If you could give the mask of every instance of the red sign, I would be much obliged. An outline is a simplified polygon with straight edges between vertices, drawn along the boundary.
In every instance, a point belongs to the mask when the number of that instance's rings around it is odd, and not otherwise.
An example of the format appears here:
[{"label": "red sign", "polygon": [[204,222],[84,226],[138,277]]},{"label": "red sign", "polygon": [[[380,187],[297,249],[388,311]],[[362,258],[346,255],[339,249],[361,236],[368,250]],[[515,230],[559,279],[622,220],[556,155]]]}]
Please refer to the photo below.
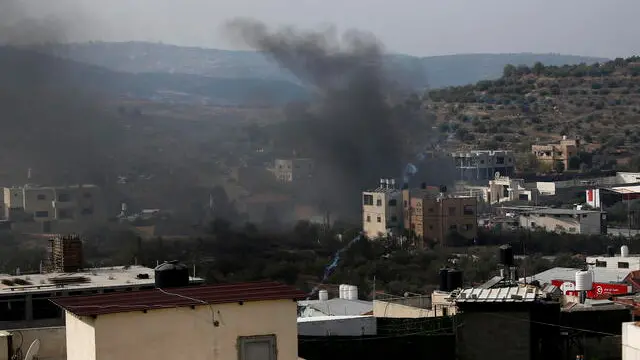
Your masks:
[{"label": "red sign", "polygon": [[587,190],[587,200],[588,202],[592,202],[593,200],[593,196],[594,190]]},{"label": "red sign", "polygon": [[[626,284],[597,283],[594,282],[591,290],[587,292],[587,298],[595,298],[604,294],[611,295],[620,295],[627,294],[631,292],[631,286]],[[574,290],[575,288],[575,281],[553,280],[552,279],[551,284],[559,288],[564,290],[566,295],[578,296],[578,292]]]}]

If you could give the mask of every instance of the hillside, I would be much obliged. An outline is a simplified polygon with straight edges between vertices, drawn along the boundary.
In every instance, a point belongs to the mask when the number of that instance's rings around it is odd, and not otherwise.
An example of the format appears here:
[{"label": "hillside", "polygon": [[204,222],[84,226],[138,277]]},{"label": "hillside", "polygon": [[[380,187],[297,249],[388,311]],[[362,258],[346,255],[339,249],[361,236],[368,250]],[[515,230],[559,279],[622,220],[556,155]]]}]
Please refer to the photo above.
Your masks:
[{"label": "hillside", "polygon": [[[139,42],[111,43],[93,42],[90,43],[48,46],[39,47],[38,50],[59,56],[123,72],[142,73],[178,73],[230,79],[243,78],[297,82],[296,78],[257,52],[247,51],[233,51],[174,46],[161,44]],[[392,76],[418,89],[463,85],[483,80],[501,77],[503,67],[507,64],[522,64],[531,66],[536,62],[553,65],[603,62],[608,59],[555,54],[522,54],[471,54],[425,57],[414,57],[406,55],[388,55],[386,65]]]},{"label": "hillside", "polygon": [[[539,63],[532,67],[510,65],[505,67],[501,78],[493,81],[481,81],[476,84],[430,91],[426,106],[438,114],[439,129],[443,137],[450,137],[449,148],[512,149],[528,155],[532,143],[548,143],[557,141],[564,135],[581,138],[587,152],[593,152],[595,156],[584,156],[572,166],[583,169],[593,167],[607,168],[624,167],[629,160],[633,160],[631,166],[636,167],[634,156],[640,148],[640,57],[632,57],[589,66],[585,65],[545,66]],[[520,163],[524,167],[534,165],[525,161]]]}]

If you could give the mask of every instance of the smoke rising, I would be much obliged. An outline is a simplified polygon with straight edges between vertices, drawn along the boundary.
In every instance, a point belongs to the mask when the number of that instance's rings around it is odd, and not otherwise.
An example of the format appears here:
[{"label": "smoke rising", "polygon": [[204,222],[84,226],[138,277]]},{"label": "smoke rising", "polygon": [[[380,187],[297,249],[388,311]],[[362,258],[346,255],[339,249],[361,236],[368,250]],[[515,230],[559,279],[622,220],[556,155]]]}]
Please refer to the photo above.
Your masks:
[{"label": "smoke rising", "polygon": [[391,87],[382,65],[384,51],[382,46],[373,35],[358,31],[348,31],[339,37],[334,29],[323,31],[302,31],[289,27],[273,31],[260,22],[247,19],[237,19],[227,23],[227,29],[234,36],[277,62],[282,67],[289,70],[305,83],[317,91],[317,103],[294,115],[290,120],[298,152],[315,158],[318,165],[318,192],[326,206],[339,212],[357,214],[360,206],[358,199],[362,190],[375,187],[380,178],[400,177],[407,157],[402,136],[398,130],[403,127],[387,101]]}]

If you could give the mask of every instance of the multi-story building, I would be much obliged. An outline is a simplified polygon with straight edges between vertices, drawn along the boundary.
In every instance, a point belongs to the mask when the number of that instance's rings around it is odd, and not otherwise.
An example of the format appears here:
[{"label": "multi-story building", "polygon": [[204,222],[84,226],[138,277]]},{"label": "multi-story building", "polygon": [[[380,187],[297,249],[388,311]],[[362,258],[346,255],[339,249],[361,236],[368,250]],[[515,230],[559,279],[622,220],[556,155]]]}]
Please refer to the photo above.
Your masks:
[{"label": "multi-story building", "polygon": [[484,189],[484,200],[488,203],[492,204],[510,201],[522,201],[535,202],[539,194],[539,190],[535,188],[529,189],[525,187],[524,179],[514,179],[507,177],[496,176],[494,180],[489,180],[489,186]]},{"label": "multi-story building", "polygon": [[304,158],[295,158],[293,159],[276,159],[274,165],[274,174],[277,180],[283,182],[298,182],[306,180],[313,176],[314,168],[314,163],[312,159]]},{"label": "multi-story building", "polygon": [[16,222],[33,221],[42,225],[42,231],[49,232],[52,224],[88,224],[106,221],[107,216],[101,189],[94,185],[80,185],[51,187],[27,186],[20,187],[3,188],[3,219]]},{"label": "multi-story building", "polygon": [[402,228],[402,191],[396,188],[394,179],[381,179],[380,186],[373,190],[363,192],[363,221],[363,230],[366,236],[370,238],[375,238],[383,236],[391,230]]},{"label": "multi-story building", "polygon": [[543,208],[539,208],[522,212],[519,217],[521,227],[529,229],[538,229],[550,232],[564,232],[576,234],[585,234],[589,235],[606,234],[607,232],[606,213],[602,211],[567,209]]},{"label": "multi-story building", "polygon": [[512,176],[515,171],[515,158],[512,151],[502,150],[475,150],[473,151],[452,153],[456,168],[459,175],[459,180],[464,181],[480,181],[493,179],[498,172],[501,176]]},{"label": "multi-story building", "polygon": [[565,171],[569,169],[569,159],[578,154],[580,143],[579,139],[568,139],[564,135],[562,139],[559,143],[542,145],[532,145],[531,151],[539,162],[545,165],[551,169],[553,169],[558,162],[562,163]]},{"label": "multi-story building", "polygon": [[405,229],[412,231],[419,239],[430,240],[443,243],[449,234],[455,233],[467,239],[474,239],[477,235],[477,197],[456,197],[448,196],[443,192],[436,195],[428,189],[422,189],[414,192],[405,189],[403,200],[405,215],[409,220],[405,222]]}]

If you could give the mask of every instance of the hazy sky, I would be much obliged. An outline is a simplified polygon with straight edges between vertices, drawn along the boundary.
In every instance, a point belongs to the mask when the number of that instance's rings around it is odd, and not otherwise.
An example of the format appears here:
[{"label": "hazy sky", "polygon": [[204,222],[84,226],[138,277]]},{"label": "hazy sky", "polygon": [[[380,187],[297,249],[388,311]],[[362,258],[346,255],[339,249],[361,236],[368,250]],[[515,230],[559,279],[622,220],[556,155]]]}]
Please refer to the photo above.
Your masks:
[{"label": "hazy sky", "polygon": [[354,0],[69,0],[0,0],[23,2],[29,15],[38,17],[48,15],[63,19],[68,25],[68,39],[72,41],[102,40],[109,41],[139,40],[228,49],[239,47],[227,38],[221,28],[226,21],[235,17],[251,17],[271,25],[293,25],[312,29],[332,24],[340,30],[355,28],[372,32],[383,42],[389,51],[426,56],[458,53],[549,52],[610,57],[627,56],[640,52],[636,21],[640,8],[640,0]]}]

